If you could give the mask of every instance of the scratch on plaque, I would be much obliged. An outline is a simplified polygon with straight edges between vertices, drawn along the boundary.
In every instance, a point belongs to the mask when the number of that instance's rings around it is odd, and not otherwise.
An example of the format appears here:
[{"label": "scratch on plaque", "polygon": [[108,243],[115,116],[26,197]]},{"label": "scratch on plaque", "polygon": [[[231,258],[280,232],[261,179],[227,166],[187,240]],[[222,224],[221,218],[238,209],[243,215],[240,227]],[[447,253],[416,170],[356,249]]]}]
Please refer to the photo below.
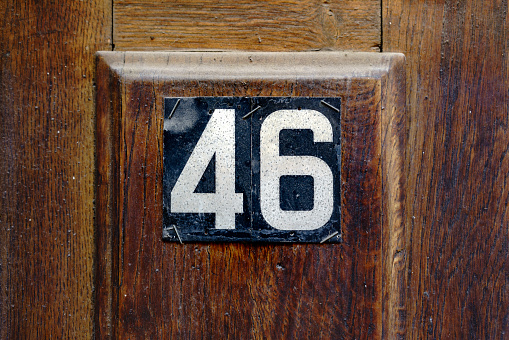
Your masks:
[{"label": "scratch on plaque", "polygon": [[171,119],[173,115],[181,100],[180,98],[179,98],[176,103],[172,110],[167,119]]},{"label": "scratch on plaque", "polygon": [[326,106],[339,113],[340,111],[339,109],[328,103],[323,100],[321,100],[321,103]]},{"label": "scratch on plaque", "polygon": [[250,117],[253,113],[261,108],[261,106],[257,106],[256,108],[252,110],[242,117],[242,119],[246,119]]},{"label": "scratch on plaque", "polygon": [[173,226],[173,227],[176,233],[180,243],[183,244],[182,240],[180,236],[176,225]]},{"label": "scratch on plaque", "polygon": [[339,234],[339,233],[340,232],[336,231],[335,232],[321,240],[320,243],[323,243],[330,239]]}]

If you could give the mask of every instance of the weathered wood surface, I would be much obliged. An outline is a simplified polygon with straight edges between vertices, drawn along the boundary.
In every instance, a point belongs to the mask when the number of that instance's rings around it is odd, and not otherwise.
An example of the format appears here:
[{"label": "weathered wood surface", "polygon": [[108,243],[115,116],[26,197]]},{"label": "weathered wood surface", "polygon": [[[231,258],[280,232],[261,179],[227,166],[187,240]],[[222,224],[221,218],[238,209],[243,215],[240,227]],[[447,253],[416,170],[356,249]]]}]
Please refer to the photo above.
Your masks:
[{"label": "weathered wood surface", "polygon": [[500,339],[509,337],[509,219],[508,215],[509,185],[507,181],[509,173],[509,61],[509,21],[507,1],[416,1],[388,0],[383,5],[383,50],[402,52],[407,56],[407,107],[410,131],[407,152],[407,209],[408,239],[410,243],[408,313],[409,339]]},{"label": "weathered wood surface", "polygon": [[114,2],[114,42],[116,50],[155,50],[194,49],[280,51],[297,51],[323,49],[335,49],[365,51],[379,51],[381,42],[380,0],[357,0],[335,1],[309,0],[286,1],[280,0],[261,1],[245,0],[228,0],[224,1],[208,0],[180,0],[176,1],[162,0],[120,0]]},{"label": "weathered wood surface", "polygon": [[406,334],[406,319],[407,253],[408,244],[406,239],[405,210],[405,189],[406,185],[405,150],[407,141],[406,96],[406,78],[404,61],[397,60],[390,65],[390,73],[382,81],[381,123],[382,197],[382,233],[381,237],[383,262],[382,271],[382,287],[383,291],[382,302],[383,315],[382,326],[382,338],[387,339],[405,338]]},{"label": "weathered wood surface", "polygon": [[[195,54],[166,53],[102,54],[98,59],[99,84],[104,87],[98,98],[98,136],[104,136],[110,146],[98,146],[99,178],[112,178],[117,182],[99,189],[104,197],[98,197],[97,216],[110,216],[98,221],[98,243],[104,245],[108,255],[98,257],[98,266],[111,272],[111,278],[98,278],[98,296],[119,296],[97,306],[99,321],[117,337],[152,338],[381,338],[383,331],[387,335],[404,334],[404,320],[400,319],[405,307],[405,258],[398,254],[405,253],[402,199],[405,122],[403,118],[404,90],[401,86],[404,80],[403,59],[401,55],[384,56],[377,54],[350,55],[338,54],[211,54]],[[255,245],[251,244],[178,244],[162,241],[162,160],[163,96],[334,96],[342,96],[342,244]],[[344,59],[345,65],[324,67],[339,55]],[[388,327],[382,330],[383,319]]]},{"label": "weathered wood surface", "polygon": [[0,2],[1,23],[0,38],[0,297],[0,339],[92,338],[93,334],[94,182],[94,51],[111,48],[108,42],[111,32],[111,1],[60,1],[52,2],[4,0]]},{"label": "weathered wood surface", "polygon": [[[100,208],[95,210],[96,242],[95,281],[95,338],[104,339],[112,338],[117,332],[118,323],[113,321],[118,319],[117,308],[112,306],[118,306],[118,295],[113,293],[118,285],[118,275],[113,275],[118,269],[118,256],[113,257],[113,253],[118,253],[119,246],[118,239],[118,229],[112,227],[118,225],[117,200],[114,194],[118,192],[119,184],[117,169],[120,155],[113,150],[120,150],[118,138],[112,138],[119,135],[119,115],[112,116],[99,113],[96,117],[96,163],[97,173],[95,193],[95,205]],[[119,79],[105,63],[97,62],[96,69],[97,94],[96,99],[96,112],[120,112],[120,90],[118,86]]]},{"label": "weathered wood surface", "polygon": [[[407,158],[409,242],[413,245],[406,258],[411,262],[408,320],[411,338],[507,338],[508,314],[507,190],[504,182],[507,171],[508,53],[507,2],[502,0],[478,1],[418,1],[388,0],[383,2],[384,50],[402,52],[407,55],[409,122],[410,131]],[[111,30],[111,1],[45,3],[7,0],[0,2],[2,16],[1,63],[0,186],[0,337],[80,337],[89,337],[91,331],[92,229],[93,124],[91,118],[92,55],[95,49],[110,49],[106,40]],[[209,9],[207,26],[194,35],[178,37],[179,27],[172,27],[168,34],[158,36],[157,25],[171,27],[171,18],[156,19],[155,30],[139,29],[139,37],[115,36],[118,49],[248,49],[275,50],[281,46],[288,50],[304,50],[320,48],[371,50],[381,42],[380,33],[362,39],[365,30],[371,32],[380,26],[380,1],[374,9],[337,14],[352,4],[370,6],[357,1],[334,1],[329,4],[333,17],[325,11],[327,4],[309,5],[299,1],[300,8],[311,8],[310,15],[261,8],[262,13],[273,13],[270,25],[251,27],[255,32],[269,31],[266,37],[251,36],[237,24],[235,30],[222,26],[221,46],[214,47],[212,17]],[[115,5],[117,27],[140,25],[142,11],[133,11],[128,23]],[[313,20],[305,29],[295,28],[289,19],[304,16]],[[185,16],[196,10],[182,5],[174,17]],[[181,19],[187,32],[200,25],[200,20],[189,23]],[[359,27],[358,33],[347,35],[350,26]],[[217,12],[229,18],[226,5]],[[66,182],[67,177],[79,171],[80,176]],[[68,241],[65,234],[70,225],[72,232]],[[261,7],[277,2],[257,2]],[[336,41],[334,31],[343,36]]]}]

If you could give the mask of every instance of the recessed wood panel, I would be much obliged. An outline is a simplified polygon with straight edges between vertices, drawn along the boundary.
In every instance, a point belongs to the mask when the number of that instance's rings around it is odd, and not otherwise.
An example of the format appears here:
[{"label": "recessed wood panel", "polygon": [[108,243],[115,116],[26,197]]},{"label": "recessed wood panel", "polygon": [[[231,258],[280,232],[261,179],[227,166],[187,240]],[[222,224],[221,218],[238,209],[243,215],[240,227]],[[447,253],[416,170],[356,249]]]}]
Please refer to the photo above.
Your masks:
[{"label": "recessed wood panel", "polygon": [[234,50],[283,51],[299,51],[323,49],[335,49],[365,51],[379,51],[381,42],[380,0],[312,1],[283,1],[279,0],[263,1],[242,0],[238,1],[184,0],[175,1],[159,0],[122,0],[114,2],[114,42],[116,50],[172,50],[176,49],[195,50]]},{"label": "recessed wood panel", "polygon": [[[119,337],[212,338],[378,338],[396,333],[404,334],[404,321],[400,319],[405,307],[405,258],[398,255],[405,252],[403,170],[405,130],[404,107],[404,56],[396,54],[299,53],[100,53],[98,60],[98,156],[99,182],[97,202],[99,243],[97,295],[110,298],[97,300],[97,313],[112,334]],[[341,220],[342,242],[334,244],[280,245],[231,243],[171,243],[162,241],[163,97],[250,96],[340,97],[342,106],[341,125]]]}]

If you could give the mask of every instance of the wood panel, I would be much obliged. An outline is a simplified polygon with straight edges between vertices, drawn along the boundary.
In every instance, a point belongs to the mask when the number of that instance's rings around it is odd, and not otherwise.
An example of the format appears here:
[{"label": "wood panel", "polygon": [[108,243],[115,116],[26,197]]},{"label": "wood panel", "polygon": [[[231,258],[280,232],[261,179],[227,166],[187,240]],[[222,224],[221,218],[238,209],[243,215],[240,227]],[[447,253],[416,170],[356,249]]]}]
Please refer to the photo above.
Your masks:
[{"label": "wood panel", "polygon": [[[97,207],[99,248],[104,251],[98,258],[98,266],[107,273],[97,277],[98,296],[108,297],[97,308],[98,321],[111,336],[121,338],[324,338],[376,338],[404,335],[405,283],[405,246],[403,192],[404,141],[406,137],[404,113],[404,58],[400,55],[325,53],[284,54],[228,53],[117,53],[101,53],[98,60],[99,93],[98,102],[98,162],[99,173]],[[305,244],[283,245],[204,243],[177,244],[162,241],[162,160],[163,100],[166,96],[340,96],[342,100],[341,208],[342,244]]]},{"label": "wood panel", "polygon": [[94,54],[96,50],[110,49],[111,19],[111,1],[64,2],[18,1],[0,1],[0,10],[2,18],[0,38],[0,142],[0,339],[30,338],[35,339],[61,338],[66,339],[91,338],[93,333],[94,181]]},{"label": "wood panel", "polygon": [[410,250],[408,322],[410,338],[493,339],[507,338],[509,330],[509,222],[508,214],[509,186],[507,181],[509,173],[509,120],[509,41],[508,4],[506,0],[476,1],[418,1],[388,0],[383,3],[384,51],[404,52],[407,57],[407,98],[410,130],[407,152],[407,219]]},{"label": "wood panel", "polygon": [[171,50],[175,49],[224,50],[293,51],[324,49],[336,49],[366,51],[379,51],[381,42],[380,0],[345,0],[341,1],[303,0],[286,1],[280,0],[261,1],[245,0],[180,0],[176,1],[162,0],[120,0],[114,2],[114,42],[116,50]]}]

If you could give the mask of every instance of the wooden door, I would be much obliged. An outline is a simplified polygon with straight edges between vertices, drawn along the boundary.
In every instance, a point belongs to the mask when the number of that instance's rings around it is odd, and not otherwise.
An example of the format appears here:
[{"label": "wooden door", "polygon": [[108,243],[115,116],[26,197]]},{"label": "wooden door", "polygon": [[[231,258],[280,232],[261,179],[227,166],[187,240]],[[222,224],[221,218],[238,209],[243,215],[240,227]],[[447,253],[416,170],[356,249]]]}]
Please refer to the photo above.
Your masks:
[{"label": "wooden door", "polygon": [[[94,54],[100,50],[223,50],[290,51],[334,50],[402,52],[406,55],[407,87],[406,92],[408,137],[406,151],[406,207],[407,248],[401,251],[408,264],[406,312],[402,310],[407,338],[506,338],[509,326],[508,221],[507,215],[509,158],[507,154],[509,98],[508,33],[508,3],[502,0],[454,2],[450,1],[383,0],[379,1],[270,1],[261,3],[252,1],[117,1],[49,2],[6,0],[0,4],[2,16],[1,50],[0,198],[0,338],[89,338],[100,334],[101,325],[94,321],[96,300],[94,290],[96,258],[94,215],[95,184],[99,181],[95,168],[95,93]],[[252,326],[263,337],[264,319]],[[226,255],[234,259],[239,250],[233,246]],[[196,255],[197,264],[207,260],[204,252]],[[302,337],[315,337],[300,328]],[[264,250],[257,250],[264,256],[271,256]]]}]

